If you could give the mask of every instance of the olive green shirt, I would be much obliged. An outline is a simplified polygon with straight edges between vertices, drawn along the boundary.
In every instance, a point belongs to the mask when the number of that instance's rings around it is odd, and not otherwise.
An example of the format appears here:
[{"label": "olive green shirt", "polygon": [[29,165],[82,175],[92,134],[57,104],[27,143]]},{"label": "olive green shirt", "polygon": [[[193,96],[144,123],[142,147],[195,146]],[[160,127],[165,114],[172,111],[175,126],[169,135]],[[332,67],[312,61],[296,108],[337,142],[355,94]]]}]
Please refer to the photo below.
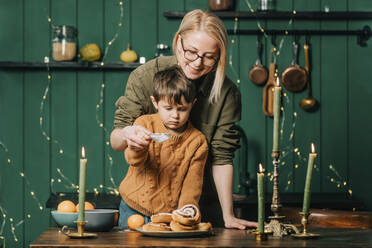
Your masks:
[{"label": "olive green shirt", "polygon": [[[216,103],[210,104],[208,100],[213,83],[215,72],[212,71],[195,82],[198,89],[197,100],[190,115],[190,119],[194,126],[202,132],[206,136],[209,147],[209,154],[208,163],[214,165],[219,165],[232,164],[235,150],[240,147],[240,135],[238,130],[235,125],[241,118],[241,96],[240,92],[236,86],[230,79],[226,77],[223,84],[220,96]],[[156,112],[150,98],[153,91],[153,78],[155,73],[178,63],[175,56],[161,56],[146,63],[135,69],[130,75],[126,86],[125,95],[120,97],[116,103],[117,110],[115,111],[114,128],[123,128],[129,125],[132,125],[136,118],[144,114],[151,114]]]}]

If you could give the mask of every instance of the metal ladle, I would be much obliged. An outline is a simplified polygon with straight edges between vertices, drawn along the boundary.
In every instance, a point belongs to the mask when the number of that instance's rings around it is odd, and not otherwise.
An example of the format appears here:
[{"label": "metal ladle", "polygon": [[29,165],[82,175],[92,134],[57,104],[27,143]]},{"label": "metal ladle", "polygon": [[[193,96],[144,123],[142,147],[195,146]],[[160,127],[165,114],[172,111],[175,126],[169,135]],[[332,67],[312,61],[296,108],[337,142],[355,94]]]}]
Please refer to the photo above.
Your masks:
[{"label": "metal ladle", "polygon": [[308,75],[307,84],[308,95],[307,97],[302,99],[300,103],[301,108],[302,108],[306,111],[313,111],[317,109],[318,103],[316,99],[312,97],[312,93],[311,84],[309,56],[309,50],[308,39],[306,39],[306,43],[304,45],[305,65],[305,69]]}]

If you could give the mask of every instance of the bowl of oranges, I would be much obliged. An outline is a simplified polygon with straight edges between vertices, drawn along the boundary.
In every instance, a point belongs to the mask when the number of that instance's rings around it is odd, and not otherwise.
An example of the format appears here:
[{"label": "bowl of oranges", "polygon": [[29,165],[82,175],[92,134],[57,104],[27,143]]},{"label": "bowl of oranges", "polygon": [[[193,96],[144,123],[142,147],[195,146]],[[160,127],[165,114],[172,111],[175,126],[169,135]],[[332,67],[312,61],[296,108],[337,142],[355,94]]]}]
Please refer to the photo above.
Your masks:
[{"label": "bowl of oranges", "polygon": [[[84,206],[85,212],[85,219],[86,223],[85,226],[85,230],[90,231],[108,231],[112,229],[117,221],[118,210],[114,209],[95,209],[94,205],[89,202],[85,202]],[[79,212],[79,204],[75,205],[72,201],[66,200],[59,203],[56,210],[51,211],[52,216],[58,226],[66,226],[76,228],[76,222],[78,218]]]}]

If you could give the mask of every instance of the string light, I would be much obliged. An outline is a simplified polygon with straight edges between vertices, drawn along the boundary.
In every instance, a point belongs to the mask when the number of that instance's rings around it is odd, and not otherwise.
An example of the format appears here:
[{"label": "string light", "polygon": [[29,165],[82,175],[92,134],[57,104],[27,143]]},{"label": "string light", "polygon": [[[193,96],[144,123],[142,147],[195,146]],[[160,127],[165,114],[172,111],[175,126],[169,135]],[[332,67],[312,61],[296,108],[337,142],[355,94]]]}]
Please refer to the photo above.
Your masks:
[{"label": "string light", "polygon": [[105,65],[104,64],[104,61],[111,45],[115,42],[119,35],[119,32],[123,25],[122,24],[123,19],[124,15],[124,6],[123,1],[119,1],[120,11],[120,15],[118,27],[113,37],[108,43],[108,44],[105,49],[105,51],[102,58],[101,66]]},{"label": "string light", "polygon": [[239,75],[235,69],[233,65],[233,51],[235,40],[237,39],[237,35],[238,23],[239,20],[236,16],[234,19],[234,28],[233,37],[231,41],[232,46],[229,46],[229,59],[228,63],[231,70],[233,74],[233,75],[236,79],[236,83],[239,84],[240,84],[240,80]]}]

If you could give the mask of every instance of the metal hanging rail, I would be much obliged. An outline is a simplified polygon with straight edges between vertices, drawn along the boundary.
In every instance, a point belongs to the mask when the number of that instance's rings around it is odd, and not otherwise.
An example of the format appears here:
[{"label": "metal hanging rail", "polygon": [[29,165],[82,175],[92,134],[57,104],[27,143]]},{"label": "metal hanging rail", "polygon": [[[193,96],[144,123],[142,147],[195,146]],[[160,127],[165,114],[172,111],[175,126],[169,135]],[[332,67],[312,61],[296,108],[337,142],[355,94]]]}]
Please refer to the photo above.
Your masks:
[{"label": "metal hanging rail", "polygon": [[[287,20],[291,19],[298,20],[363,20],[372,19],[372,12],[368,11],[330,11],[328,12],[310,11],[256,11],[252,12],[248,11],[219,11],[215,12],[211,12],[218,16],[222,19],[231,19],[235,18],[244,19],[254,19],[267,20],[271,19],[282,20]],[[185,11],[166,11],[162,13],[166,18],[173,19],[178,19],[183,17],[187,12]]]},{"label": "metal hanging rail", "polygon": [[[268,35],[299,35],[297,36],[306,35],[332,35],[330,36],[337,35],[354,35],[358,37],[357,42],[360,46],[364,47],[367,46],[367,42],[372,35],[371,28],[367,25],[360,30],[278,30],[264,29],[264,33]],[[228,34],[245,35],[258,35],[263,34],[263,31],[257,29],[251,30],[242,29],[232,30],[227,30]]]}]

